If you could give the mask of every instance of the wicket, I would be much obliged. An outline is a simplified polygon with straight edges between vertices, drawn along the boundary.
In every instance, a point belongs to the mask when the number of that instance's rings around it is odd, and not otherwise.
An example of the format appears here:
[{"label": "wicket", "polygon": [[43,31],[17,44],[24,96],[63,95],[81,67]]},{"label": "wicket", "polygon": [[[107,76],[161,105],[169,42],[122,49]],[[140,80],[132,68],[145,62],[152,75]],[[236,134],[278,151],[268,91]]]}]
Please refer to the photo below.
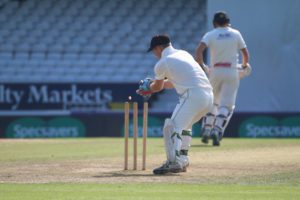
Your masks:
[{"label": "wicket", "polygon": [[[137,102],[133,102],[133,152],[133,170],[137,170],[137,161],[138,155],[137,150],[138,142],[137,144],[138,134],[138,104]],[[130,106],[129,102],[125,102],[124,111],[124,135],[125,141],[124,148],[125,146],[124,153],[124,170],[128,170],[128,147],[129,129],[130,119],[129,121],[130,115]],[[144,102],[143,107],[143,129],[142,156],[142,170],[146,170],[146,152],[147,146],[146,148],[147,142],[147,135],[148,115],[148,102]]]}]

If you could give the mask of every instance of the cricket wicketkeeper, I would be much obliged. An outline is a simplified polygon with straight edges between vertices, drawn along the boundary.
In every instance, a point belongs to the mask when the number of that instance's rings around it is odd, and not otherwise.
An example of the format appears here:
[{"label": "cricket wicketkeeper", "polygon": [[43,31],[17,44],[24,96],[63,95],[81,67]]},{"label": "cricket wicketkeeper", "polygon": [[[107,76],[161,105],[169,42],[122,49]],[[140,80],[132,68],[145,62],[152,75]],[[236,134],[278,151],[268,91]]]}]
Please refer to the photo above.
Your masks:
[{"label": "cricket wicketkeeper", "polygon": [[178,50],[172,47],[169,36],[164,35],[157,35],[152,38],[148,52],[152,51],[155,56],[159,59],[154,68],[155,74],[155,80],[147,79],[141,81],[139,90],[137,92],[142,96],[161,91],[161,90],[175,88],[176,91],[179,97],[179,102],[173,112],[171,118],[166,119],[163,129],[164,143],[167,156],[167,161],[160,167],[153,170],[154,174],[176,173],[185,171],[185,169],[189,164],[187,153],[190,145],[192,135],[191,132],[192,125],[200,120],[211,108],[213,104],[213,97],[212,88],[207,77],[200,66],[188,52],[182,50]]}]

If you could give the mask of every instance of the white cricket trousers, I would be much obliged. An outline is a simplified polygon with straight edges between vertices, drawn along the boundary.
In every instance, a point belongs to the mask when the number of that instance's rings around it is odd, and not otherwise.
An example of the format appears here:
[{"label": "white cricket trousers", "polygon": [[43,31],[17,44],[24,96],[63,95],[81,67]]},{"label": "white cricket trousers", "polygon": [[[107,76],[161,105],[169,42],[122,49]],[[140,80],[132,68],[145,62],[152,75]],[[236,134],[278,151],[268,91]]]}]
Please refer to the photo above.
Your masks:
[{"label": "white cricket trousers", "polygon": [[189,89],[183,94],[179,97],[179,102],[175,108],[172,114],[171,118],[174,124],[176,133],[181,134],[183,130],[186,130],[191,129],[193,124],[199,121],[202,117],[206,115],[209,110],[213,107],[213,95],[212,91],[204,91],[203,89],[197,88],[191,88],[193,89]]},{"label": "white cricket trousers", "polygon": [[236,100],[236,98],[239,86],[239,76],[236,68],[213,68],[210,75],[209,79],[211,84],[213,88],[214,100],[214,104],[218,105],[220,107],[226,107],[230,110],[234,108]]}]

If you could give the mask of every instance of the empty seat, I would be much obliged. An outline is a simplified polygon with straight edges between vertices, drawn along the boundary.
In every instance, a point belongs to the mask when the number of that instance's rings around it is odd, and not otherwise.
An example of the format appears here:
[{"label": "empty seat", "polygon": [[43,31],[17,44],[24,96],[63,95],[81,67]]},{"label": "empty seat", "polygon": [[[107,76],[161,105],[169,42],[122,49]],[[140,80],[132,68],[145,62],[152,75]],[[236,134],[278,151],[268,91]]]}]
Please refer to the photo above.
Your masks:
[{"label": "empty seat", "polygon": [[89,45],[83,45],[81,48],[81,52],[88,53],[96,53],[100,51],[100,49],[97,45],[91,44],[87,44]]},{"label": "empty seat", "polygon": [[20,8],[17,1],[8,1],[7,5],[1,8],[0,21],[1,25],[0,36],[0,67],[10,67],[8,71],[17,72],[16,77],[10,72],[9,77],[17,81],[26,81],[26,77],[17,74],[26,71],[26,75],[30,76],[28,72],[36,70],[37,74],[32,75],[35,81],[63,81],[64,77],[73,81],[109,81],[114,82],[131,81],[135,82],[140,79],[153,74],[153,67],[157,61],[153,55],[145,54],[151,38],[154,34],[166,33],[172,38],[173,44],[176,48],[182,48],[194,53],[195,46],[199,41],[199,36],[203,34],[206,16],[205,12],[206,0],[183,0],[179,1],[167,0],[158,1],[152,0],[95,1],[85,0],[44,1],[36,0],[24,1]]},{"label": "empty seat", "polygon": [[46,59],[46,57],[45,53],[41,52],[33,52],[31,55],[30,59],[34,60],[41,61]]},{"label": "empty seat", "polygon": [[13,58],[13,54],[10,52],[0,52],[0,60],[11,60]]},{"label": "empty seat", "polygon": [[53,69],[57,66],[58,61],[56,60],[50,59],[52,60],[45,60],[40,63],[40,66],[43,67]]},{"label": "empty seat", "polygon": [[64,55],[63,53],[62,59],[65,60],[74,60],[74,61],[78,59],[78,54],[74,53],[65,53]]},{"label": "empty seat", "polygon": [[13,52],[15,49],[15,45],[10,43],[3,43],[5,44],[1,44],[0,47],[1,52]]},{"label": "empty seat", "polygon": [[32,45],[28,43],[24,42],[25,43],[20,43],[15,45],[15,50],[19,52],[27,52],[27,53],[31,51],[32,51]]},{"label": "empty seat", "polygon": [[63,60],[58,62],[57,63],[57,67],[62,67],[63,68],[70,69],[70,68],[75,61],[73,60]]},{"label": "empty seat", "polygon": [[53,43],[55,44],[50,45],[47,47],[47,51],[53,53],[61,53],[65,50],[65,46],[63,44],[57,43]]},{"label": "empty seat", "polygon": [[37,43],[39,44],[34,44],[32,47],[32,51],[35,52],[46,52],[47,48],[47,45],[43,43]]},{"label": "empty seat", "polygon": [[29,53],[27,52],[17,52],[14,57],[14,59],[19,60],[29,60]]},{"label": "empty seat", "polygon": [[65,49],[63,49],[67,52],[74,53],[79,53],[80,52],[82,48],[81,44],[77,43],[74,43],[74,44],[65,45]]},{"label": "empty seat", "polygon": [[29,60],[25,63],[24,67],[30,66],[36,69],[39,68],[42,63],[45,63],[41,60]]},{"label": "empty seat", "polygon": [[95,59],[95,54],[93,53],[83,53],[79,54],[79,60],[87,60],[91,61]]},{"label": "empty seat", "polygon": [[58,52],[49,52],[46,57],[46,59],[52,61],[50,60],[55,60],[56,61],[62,59],[62,54]]}]

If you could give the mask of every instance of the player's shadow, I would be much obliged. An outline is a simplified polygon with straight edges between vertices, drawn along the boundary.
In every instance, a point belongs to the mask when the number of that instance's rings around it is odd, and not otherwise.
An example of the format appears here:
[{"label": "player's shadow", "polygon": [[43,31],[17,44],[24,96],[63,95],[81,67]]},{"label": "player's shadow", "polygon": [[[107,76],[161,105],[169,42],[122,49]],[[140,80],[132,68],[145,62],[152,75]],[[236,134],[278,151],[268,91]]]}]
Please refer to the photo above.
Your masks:
[{"label": "player's shadow", "polygon": [[216,148],[216,147],[210,144],[199,144],[195,145],[191,145],[191,147],[193,147],[196,148],[194,147],[199,148]]},{"label": "player's shadow", "polygon": [[159,175],[157,175],[150,173],[138,173],[140,172],[135,173],[135,171],[129,170],[127,171],[121,171],[111,172],[107,172],[97,175],[93,176],[93,178],[106,178],[129,177],[150,177],[167,176],[180,176],[180,174],[175,173],[171,173]]}]

